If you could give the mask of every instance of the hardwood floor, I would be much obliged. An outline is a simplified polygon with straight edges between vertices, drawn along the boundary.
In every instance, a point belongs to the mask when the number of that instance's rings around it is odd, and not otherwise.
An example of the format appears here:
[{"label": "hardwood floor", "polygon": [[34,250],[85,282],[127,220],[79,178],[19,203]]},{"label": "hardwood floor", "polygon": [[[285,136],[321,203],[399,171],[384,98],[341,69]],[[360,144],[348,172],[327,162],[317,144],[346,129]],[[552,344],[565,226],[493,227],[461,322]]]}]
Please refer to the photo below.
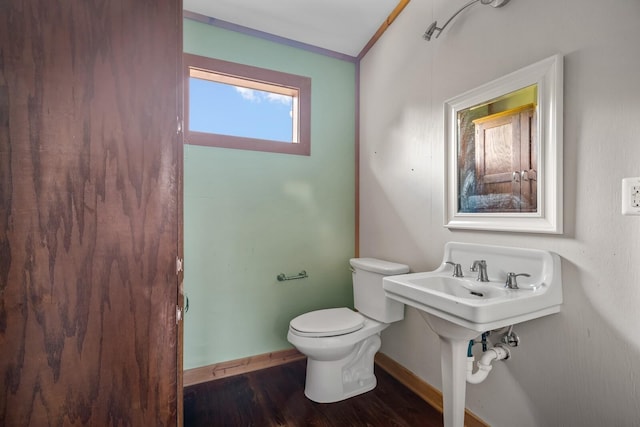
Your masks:
[{"label": "hardwood floor", "polygon": [[376,366],[377,387],[372,391],[341,402],[329,404],[318,404],[307,399],[304,395],[306,360],[187,387],[184,391],[184,427],[211,426],[230,426],[255,427],[288,426],[348,427],[365,426],[442,427],[443,423],[441,414],[384,371]]}]

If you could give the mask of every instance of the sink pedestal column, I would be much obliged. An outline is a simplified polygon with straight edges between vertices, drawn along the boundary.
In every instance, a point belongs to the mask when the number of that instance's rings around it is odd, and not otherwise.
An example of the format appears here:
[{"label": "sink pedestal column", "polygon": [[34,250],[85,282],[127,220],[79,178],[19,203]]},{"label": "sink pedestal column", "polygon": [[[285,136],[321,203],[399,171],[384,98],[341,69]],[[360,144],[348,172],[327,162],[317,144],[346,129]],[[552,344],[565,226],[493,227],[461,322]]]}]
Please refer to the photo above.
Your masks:
[{"label": "sink pedestal column", "polygon": [[441,355],[441,364],[443,391],[443,411],[444,427],[464,427],[465,406],[466,384],[466,356],[468,344],[468,340],[456,340],[440,337]]},{"label": "sink pedestal column", "polygon": [[443,411],[444,427],[464,427],[466,384],[466,358],[469,340],[476,337],[481,333],[454,324],[439,317],[421,311],[420,313],[427,323],[440,337],[441,366],[443,390]]}]

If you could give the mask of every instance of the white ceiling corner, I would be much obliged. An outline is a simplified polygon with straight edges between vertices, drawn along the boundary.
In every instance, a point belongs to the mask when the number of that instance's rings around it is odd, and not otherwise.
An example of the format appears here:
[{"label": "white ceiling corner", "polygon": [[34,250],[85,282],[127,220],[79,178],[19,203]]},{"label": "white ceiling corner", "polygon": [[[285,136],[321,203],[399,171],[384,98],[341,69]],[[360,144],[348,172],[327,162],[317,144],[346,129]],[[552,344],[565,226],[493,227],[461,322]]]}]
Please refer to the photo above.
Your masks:
[{"label": "white ceiling corner", "polygon": [[398,4],[398,0],[183,0],[185,10],[256,30],[348,55],[353,57],[357,56]]}]

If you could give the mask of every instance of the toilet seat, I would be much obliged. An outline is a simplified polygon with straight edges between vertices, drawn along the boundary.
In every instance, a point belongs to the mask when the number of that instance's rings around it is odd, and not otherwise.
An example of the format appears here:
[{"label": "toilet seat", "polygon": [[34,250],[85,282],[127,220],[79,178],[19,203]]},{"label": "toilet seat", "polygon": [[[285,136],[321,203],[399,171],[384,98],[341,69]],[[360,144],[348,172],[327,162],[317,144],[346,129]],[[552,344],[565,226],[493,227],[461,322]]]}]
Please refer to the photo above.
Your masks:
[{"label": "toilet seat", "polygon": [[303,314],[291,320],[290,327],[296,335],[307,337],[327,337],[347,334],[361,329],[364,325],[365,318],[358,313],[344,307],[340,308],[317,310]]}]

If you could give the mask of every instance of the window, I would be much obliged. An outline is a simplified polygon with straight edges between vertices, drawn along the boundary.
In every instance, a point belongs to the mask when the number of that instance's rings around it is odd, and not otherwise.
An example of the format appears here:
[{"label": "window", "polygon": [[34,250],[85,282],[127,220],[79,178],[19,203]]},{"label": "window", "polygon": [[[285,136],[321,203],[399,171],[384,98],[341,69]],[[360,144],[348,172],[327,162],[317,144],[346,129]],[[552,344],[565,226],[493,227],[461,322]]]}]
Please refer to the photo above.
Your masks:
[{"label": "window", "polygon": [[310,155],[310,104],[311,78],[193,55],[185,54],[185,79],[187,83],[185,94],[185,143],[199,145],[304,155]]}]

